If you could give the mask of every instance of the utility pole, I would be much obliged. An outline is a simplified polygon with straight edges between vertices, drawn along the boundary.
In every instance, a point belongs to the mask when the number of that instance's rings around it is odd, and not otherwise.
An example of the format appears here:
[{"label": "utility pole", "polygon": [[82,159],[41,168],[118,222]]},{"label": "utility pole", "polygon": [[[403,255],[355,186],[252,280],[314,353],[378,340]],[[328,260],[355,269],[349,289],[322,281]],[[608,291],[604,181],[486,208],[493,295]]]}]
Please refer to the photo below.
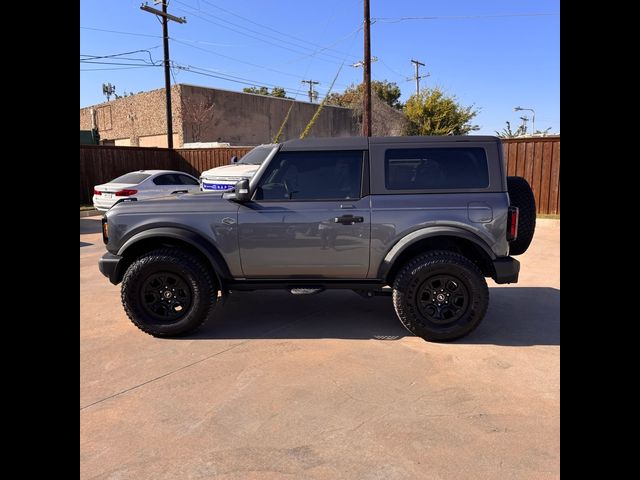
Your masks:
[{"label": "utility pole", "polygon": [[371,114],[371,63],[370,40],[370,9],[369,0],[364,0],[364,66],[363,73],[364,77],[363,122],[363,136],[367,137],[371,136],[372,123]]},{"label": "utility pole", "polygon": [[167,138],[168,148],[173,148],[173,136],[172,113],[171,96],[170,73],[169,47],[168,26],[168,21],[171,20],[181,24],[186,23],[185,17],[177,17],[167,13],[167,0],[161,0],[162,6],[162,12],[145,4],[141,5],[140,9],[162,17],[163,42],[164,52],[164,69],[166,101]]},{"label": "utility pole", "polygon": [[319,83],[318,81],[314,81],[310,79],[311,80],[302,80],[301,83],[308,83],[309,85],[309,89],[308,93],[309,97],[309,101],[312,103],[317,96],[317,92],[314,91],[313,86],[314,85],[318,85]]},{"label": "utility pole", "polygon": [[416,85],[416,95],[418,95],[420,90],[419,86],[419,82],[421,78],[425,78],[429,76],[429,74],[425,75],[421,77],[419,74],[419,66],[425,66],[425,64],[413,59],[411,59],[411,63],[415,63],[415,75],[416,76],[411,79],[415,79]]}]

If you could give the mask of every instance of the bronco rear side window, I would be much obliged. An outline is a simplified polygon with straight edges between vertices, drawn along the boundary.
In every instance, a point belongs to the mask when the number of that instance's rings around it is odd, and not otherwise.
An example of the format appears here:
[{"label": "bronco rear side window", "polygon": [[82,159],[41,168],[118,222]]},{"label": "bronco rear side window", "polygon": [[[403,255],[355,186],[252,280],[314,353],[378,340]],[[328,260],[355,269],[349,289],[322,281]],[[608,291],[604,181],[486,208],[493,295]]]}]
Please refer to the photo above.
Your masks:
[{"label": "bronco rear side window", "polygon": [[459,147],[455,148],[435,148],[391,149],[387,150],[385,156],[385,184],[387,189],[392,190],[456,189],[479,188],[485,188],[489,186],[489,180],[486,151],[482,148],[476,147]]}]

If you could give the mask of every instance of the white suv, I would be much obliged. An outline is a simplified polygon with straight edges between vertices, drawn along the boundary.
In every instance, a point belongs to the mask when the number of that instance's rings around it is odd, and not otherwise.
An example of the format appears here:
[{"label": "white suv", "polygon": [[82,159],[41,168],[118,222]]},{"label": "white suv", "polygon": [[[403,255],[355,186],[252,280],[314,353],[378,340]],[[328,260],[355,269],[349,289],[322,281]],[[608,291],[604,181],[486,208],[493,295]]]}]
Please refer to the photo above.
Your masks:
[{"label": "white suv", "polygon": [[274,144],[268,145],[261,145],[250,151],[239,160],[233,156],[231,164],[213,168],[202,173],[200,177],[201,191],[223,191],[232,189],[239,180],[246,179],[250,179],[256,172],[268,156],[273,150]]}]

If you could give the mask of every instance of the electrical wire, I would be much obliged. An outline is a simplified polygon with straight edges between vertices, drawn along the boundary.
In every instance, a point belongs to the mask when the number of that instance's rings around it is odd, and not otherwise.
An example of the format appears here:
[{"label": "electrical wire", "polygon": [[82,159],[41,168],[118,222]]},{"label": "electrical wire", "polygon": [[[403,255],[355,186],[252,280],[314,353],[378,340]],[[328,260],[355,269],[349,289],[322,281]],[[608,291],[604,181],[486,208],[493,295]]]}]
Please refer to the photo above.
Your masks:
[{"label": "electrical wire", "polygon": [[109,58],[121,56],[128,55],[136,53],[145,52],[150,53],[149,50],[153,49],[158,48],[161,46],[159,45],[157,46],[151,47],[147,49],[142,49],[133,51],[114,54],[99,56],[83,54],[80,54],[80,56],[90,57],[92,59],[96,59]]},{"label": "electrical wire", "polygon": [[[309,54],[305,53],[301,56],[294,59],[283,62],[279,65],[287,65],[316,55],[323,50],[331,47],[341,42],[358,33],[363,28],[360,25],[356,30],[342,37],[335,42],[320,50]],[[90,27],[81,27],[79,28],[83,29],[110,33],[128,35],[143,36],[157,38],[164,38],[161,36],[149,35],[130,32],[112,30]],[[262,69],[268,69],[271,68],[249,62],[244,61],[209,50],[200,47],[201,50],[233,60],[240,63],[244,63]],[[215,46],[235,46],[233,45],[212,43],[189,39],[182,38],[168,37],[175,42],[185,42],[210,45]],[[194,48],[199,48],[193,45],[184,45]],[[284,72],[271,69],[277,73],[282,73]],[[283,73],[286,75],[291,75],[289,74]]]},{"label": "electrical wire", "polygon": [[159,67],[163,65],[138,65],[136,66],[123,67],[105,68],[83,69],[81,67],[80,71],[103,71],[120,70],[124,70],[141,68],[152,67]]},{"label": "electrical wire", "polygon": [[[179,8],[190,15],[191,15],[201,19],[202,20],[217,26],[254,39],[267,44],[302,55],[310,55],[309,53],[302,51],[296,50],[287,46],[278,44],[257,36],[249,34],[241,30],[237,30],[226,25],[213,21],[194,12]],[[340,64],[337,61],[326,58],[318,57],[318,59],[329,63]],[[256,32],[260,35],[264,35],[262,32]],[[314,52],[312,54],[316,55],[320,52]],[[300,48],[307,48],[305,47],[297,46]],[[325,55],[330,56],[329,54],[323,53]]]},{"label": "electrical wire", "polygon": [[[247,27],[230,21],[227,19],[216,16],[203,10],[199,10],[200,13],[217,20],[225,22],[224,28],[227,28],[237,33],[245,34],[245,30],[259,35],[261,40],[267,42],[261,37],[266,37],[285,44],[291,45],[297,48],[312,50],[309,47],[270,35]],[[329,53],[322,53],[326,56],[340,61],[340,57],[338,57]],[[191,6],[183,2],[176,0],[176,2],[186,6],[194,10]],[[239,28],[241,30],[237,30],[225,25],[232,25]],[[190,14],[195,14],[179,7],[177,8]]]},{"label": "electrical wire", "polygon": [[[224,12],[253,24],[260,27],[274,32],[280,35],[291,38],[299,42],[305,43],[312,46],[321,48],[331,50],[342,55],[351,56],[348,53],[335,49],[324,47],[321,45],[284,32],[280,31],[269,26],[255,21],[243,16],[224,8],[214,4],[206,0],[201,0],[206,4],[218,9]],[[178,0],[175,2],[182,3]]]},{"label": "electrical wire", "polygon": [[397,76],[403,79],[403,81],[407,79],[406,75],[403,75],[391,68],[383,59],[379,58],[378,60],[380,61],[382,65],[383,65],[391,72]]},{"label": "electrical wire", "polygon": [[[192,48],[224,58],[240,63],[245,64],[256,67],[262,70],[270,71],[298,79],[303,79],[306,77],[294,74],[293,74],[265,66],[242,60],[211,50],[200,47],[186,43],[177,39],[171,38],[172,41],[186,46]],[[224,73],[223,71],[218,73]]]},{"label": "electrical wire", "polygon": [[294,88],[262,82],[257,82],[253,80],[237,76],[227,74],[223,74],[217,71],[191,65],[185,65],[174,63],[172,62],[175,68],[181,70],[192,73],[198,74],[245,85],[259,87],[259,86],[284,88],[288,92],[302,92],[301,90]]},{"label": "electrical wire", "polygon": [[[95,61],[91,59],[80,59],[80,63],[98,64],[115,65],[120,65],[131,66],[136,64],[127,63],[111,62]],[[141,59],[132,59],[132,60],[145,62],[144,63],[144,65],[139,65],[142,66],[161,66],[161,64],[150,64],[145,61],[147,60]]]},{"label": "electrical wire", "polygon": [[413,17],[376,17],[371,19],[372,23],[376,22],[389,23],[396,23],[404,21],[419,20],[439,20],[462,19],[473,19],[496,18],[519,17],[555,16],[559,15],[559,13],[518,13],[514,14],[504,14],[482,15],[447,16],[435,16]]},{"label": "electrical wire", "polygon": [[149,62],[148,63],[152,64],[156,64],[157,62],[153,60],[150,50],[152,49],[159,48],[159,46],[156,46],[149,49],[143,49],[130,52],[100,56],[88,55],[81,54],[81,57],[88,57],[83,60],[91,60],[113,58],[117,58],[123,60],[138,60],[146,62],[146,60],[142,59],[131,59],[123,56],[126,55],[144,52],[148,54],[149,58]]},{"label": "electrical wire", "polygon": [[163,36],[146,34],[135,33],[131,32],[127,32],[112,30],[98,28],[90,27],[86,27],[80,26],[80,29],[96,31],[112,33],[127,35],[146,37],[157,38],[163,38]]}]

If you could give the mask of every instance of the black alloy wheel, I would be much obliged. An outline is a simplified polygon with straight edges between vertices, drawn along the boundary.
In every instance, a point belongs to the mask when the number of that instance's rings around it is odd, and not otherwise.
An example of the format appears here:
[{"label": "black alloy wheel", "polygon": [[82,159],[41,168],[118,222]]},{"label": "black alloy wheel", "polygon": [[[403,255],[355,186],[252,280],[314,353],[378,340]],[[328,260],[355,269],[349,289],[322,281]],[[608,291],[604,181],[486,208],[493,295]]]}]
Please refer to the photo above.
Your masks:
[{"label": "black alloy wheel", "polygon": [[157,319],[159,323],[170,323],[179,320],[188,310],[191,305],[192,299],[192,294],[191,290],[184,279],[178,274],[171,272],[158,272],[160,273],[151,274],[143,284],[141,291],[141,305],[150,317]]},{"label": "black alloy wheel", "polygon": [[435,275],[424,281],[417,293],[416,299],[419,311],[427,320],[435,324],[444,325],[458,321],[466,312],[469,304],[469,293],[463,282],[458,278],[452,275]]}]

